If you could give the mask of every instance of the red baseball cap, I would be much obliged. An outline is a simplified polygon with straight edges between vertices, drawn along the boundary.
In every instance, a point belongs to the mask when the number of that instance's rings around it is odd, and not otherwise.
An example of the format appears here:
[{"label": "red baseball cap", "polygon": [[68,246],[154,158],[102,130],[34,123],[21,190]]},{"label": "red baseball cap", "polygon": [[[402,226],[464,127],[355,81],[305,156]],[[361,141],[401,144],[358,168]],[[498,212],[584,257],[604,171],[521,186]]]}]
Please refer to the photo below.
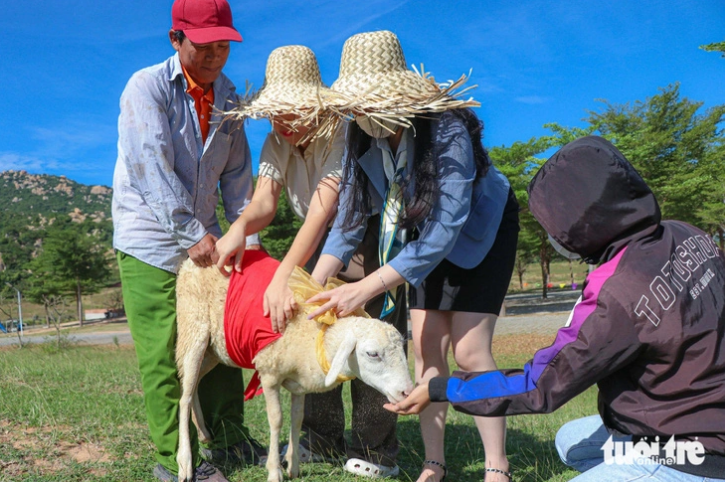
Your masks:
[{"label": "red baseball cap", "polygon": [[182,31],[193,43],[202,44],[223,41],[242,41],[242,37],[233,25],[231,9],[227,0],[175,0],[172,7],[172,29]]}]

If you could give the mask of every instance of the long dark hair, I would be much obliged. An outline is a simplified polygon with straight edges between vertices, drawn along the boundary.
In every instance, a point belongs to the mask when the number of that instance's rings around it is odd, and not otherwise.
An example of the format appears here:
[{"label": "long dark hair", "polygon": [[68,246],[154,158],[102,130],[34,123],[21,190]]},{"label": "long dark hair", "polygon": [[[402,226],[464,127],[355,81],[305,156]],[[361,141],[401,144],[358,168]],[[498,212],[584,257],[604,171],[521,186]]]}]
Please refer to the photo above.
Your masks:
[{"label": "long dark hair", "polygon": [[[434,122],[440,122],[441,116],[452,115],[462,122],[471,140],[477,180],[485,176],[491,163],[487,152],[482,144],[483,124],[471,109],[455,109],[442,114],[436,114],[424,117],[415,117],[412,121],[415,134],[414,155],[412,162],[412,176],[407,176],[403,182],[402,189],[405,194],[410,183],[414,181],[414,190],[412,198],[405,197],[405,210],[400,219],[400,228],[411,228],[428,218],[433,206],[437,202],[440,195],[440,187],[438,177],[440,169],[440,153],[446,149],[449,143],[456,140],[455,136],[450,136],[445,144],[434,145],[432,134]],[[344,164],[343,182],[342,189],[352,189],[352,200],[343,223],[345,227],[351,228],[360,223],[362,213],[370,212],[372,203],[368,189],[369,185],[368,177],[357,161],[370,149],[373,140],[354,121],[349,123],[346,136],[347,154]]]}]

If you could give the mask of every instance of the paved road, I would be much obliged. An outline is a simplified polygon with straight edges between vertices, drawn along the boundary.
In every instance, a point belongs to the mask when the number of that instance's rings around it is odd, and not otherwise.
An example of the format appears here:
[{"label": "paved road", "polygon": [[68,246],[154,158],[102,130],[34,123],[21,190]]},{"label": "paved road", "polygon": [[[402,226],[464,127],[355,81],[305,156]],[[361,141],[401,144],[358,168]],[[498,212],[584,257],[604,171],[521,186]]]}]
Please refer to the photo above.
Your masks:
[{"label": "paved road", "polygon": [[529,333],[546,335],[555,333],[561,327],[565,325],[569,315],[569,310],[564,312],[544,313],[540,313],[524,315],[510,315],[499,318],[496,324],[495,335],[501,335],[525,333]]},{"label": "paved road", "polygon": [[[68,336],[68,340],[73,343],[81,344],[96,345],[115,344],[114,337],[117,339],[119,344],[132,344],[132,339],[130,333],[127,328],[124,331],[110,332],[75,334]],[[52,332],[46,335],[30,336],[23,336],[23,343],[37,344],[47,342],[54,342],[56,339]],[[0,337],[0,346],[18,345],[18,340],[17,336]]]},{"label": "paved road", "polygon": [[[499,318],[496,327],[495,335],[502,335],[524,333],[551,334],[566,323],[568,316],[568,311],[551,313],[543,312],[539,313],[522,315],[510,315]],[[74,343],[92,345],[114,344],[116,339],[119,344],[132,344],[132,339],[126,324],[119,324],[118,330],[111,332],[87,333],[69,335],[68,340]],[[49,334],[24,336],[22,340],[26,343],[36,344],[55,341],[54,333],[48,332]],[[17,336],[2,336],[0,340],[0,346],[18,345]]]}]

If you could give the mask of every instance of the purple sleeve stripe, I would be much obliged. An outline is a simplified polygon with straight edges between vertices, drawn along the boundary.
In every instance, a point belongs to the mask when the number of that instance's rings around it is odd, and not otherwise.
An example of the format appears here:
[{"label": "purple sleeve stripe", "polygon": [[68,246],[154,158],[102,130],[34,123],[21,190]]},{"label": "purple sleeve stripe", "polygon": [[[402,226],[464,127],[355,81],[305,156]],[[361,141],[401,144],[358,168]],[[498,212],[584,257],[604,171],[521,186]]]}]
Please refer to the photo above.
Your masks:
[{"label": "purple sleeve stripe", "polygon": [[582,300],[574,306],[568,326],[558,330],[554,343],[549,347],[538,351],[533,358],[531,378],[534,383],[538,380],[544,370],[567,344],[574,342],[577,338],[581,327],[584,322],[595,310],[597,306],[600,292],[604,284],[614,273],[626,249],[625,247],[615,257],[589,274],[586,286],[583,292]]}]

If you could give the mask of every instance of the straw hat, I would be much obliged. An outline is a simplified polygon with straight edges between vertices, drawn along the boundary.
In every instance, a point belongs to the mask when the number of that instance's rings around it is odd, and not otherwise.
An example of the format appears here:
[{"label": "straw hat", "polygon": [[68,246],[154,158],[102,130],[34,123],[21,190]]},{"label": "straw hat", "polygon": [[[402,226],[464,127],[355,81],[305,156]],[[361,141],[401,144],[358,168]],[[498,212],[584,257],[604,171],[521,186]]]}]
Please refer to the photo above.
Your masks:
[{"label": "straw hat", "polygon": [[456,92],[469,78],[465,74],[457,80],[439,84],[428,74],[410,70],[406,66],[405,58],[399,41],[396,35],[389,31],[376,31],[354,35],[345,42],[342,54],[339,78],[332,85],[333,93],[338,94],[333,103],[335,109],[348,114],[359,115],[364,113],[372,117],[387,118],[407,124],[406,118],[419,114],[446,111],[444,110],[481,106],[471,98],[464,100],[459,98],[462,94],[475,86]]},{"label": "straw hat", "polygon": [[257,92],[246,96],[239,106],[226,114],[237,118],[248,117],[253,119],[268,118],[292,114],[297,117],[293,120],[285,122],[293,129],[300,125],[316,125],[325,124],[324,99],[330,95],[330,90],[323,84],[315,55],[308,47],[297,45],[276,48],[269,56],[266,67],[264,84]]}]

